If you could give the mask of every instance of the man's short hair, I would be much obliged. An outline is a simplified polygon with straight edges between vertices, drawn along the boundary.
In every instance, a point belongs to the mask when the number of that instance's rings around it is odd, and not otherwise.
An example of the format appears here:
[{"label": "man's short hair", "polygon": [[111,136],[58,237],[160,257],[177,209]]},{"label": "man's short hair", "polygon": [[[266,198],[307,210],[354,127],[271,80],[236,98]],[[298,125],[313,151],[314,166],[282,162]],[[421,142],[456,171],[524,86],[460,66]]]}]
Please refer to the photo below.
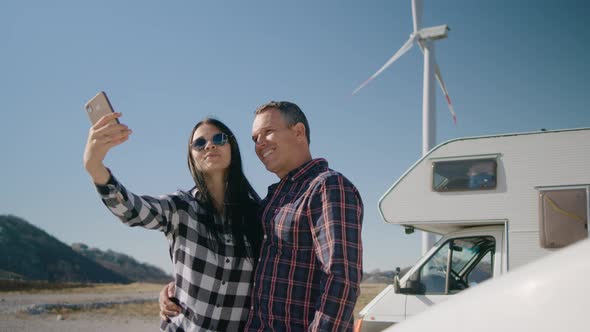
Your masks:
[{"label": "man's short hair", "polygon": [[303,123],[306,131],[306,137],[309,145],[310,143],[310,130],[309,125],[307,119],[305,115],[297,104],[286,101],[270,101],[258,107],[255,112],[255,116],[269,109],[277,109],[280,113],[288,126],[290,127],[298,123]]}]

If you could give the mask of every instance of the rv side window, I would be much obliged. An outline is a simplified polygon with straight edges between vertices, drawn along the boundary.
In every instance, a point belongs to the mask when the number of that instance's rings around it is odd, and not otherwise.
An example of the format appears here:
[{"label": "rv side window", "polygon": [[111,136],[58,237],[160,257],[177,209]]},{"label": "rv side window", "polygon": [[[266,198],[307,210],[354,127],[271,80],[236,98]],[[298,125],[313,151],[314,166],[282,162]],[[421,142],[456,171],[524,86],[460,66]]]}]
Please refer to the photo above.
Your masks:
[{"label": "rv side window", "polygon": [[495,250],[491,249],[486,253],[469,273],[467,273],[466,281],[470,287],[489,279],[493,276],[493,259]]},{"label": "rv side window", "polygon": [[588,209],[587,191],[585,187],[575,189],[549,190],[541,190],[539,194],[539,233],[541,246],[545,248],[560,248],[568,245],[580,240],[588,237],[587,221]]},{"label": "rv side window", "polygon": [[453,294],[467,288],[472,285],[492,277],[493,269],[492,263],[495,251],[495,239],[490,236],[479,236],[477,237],[459,238],[447,241],[439,249],[417,272],[419,284],[419,293],[424,294]]},{"label": "rv side window", "polygon": [[421,289],[420,293],[425,294],[445,294],[445,288],[447,265],[447,259],[449,251],[450,242],[446,242],[421,268],[418,272],[419,273],[420,289]]},{"label": "rv side window", "polygon": [[496,159],[473,159],[471,160],[437,161],[433,163],[433,190],[440,192],[453,191],[484,190],[496,189],[497,165]]}]

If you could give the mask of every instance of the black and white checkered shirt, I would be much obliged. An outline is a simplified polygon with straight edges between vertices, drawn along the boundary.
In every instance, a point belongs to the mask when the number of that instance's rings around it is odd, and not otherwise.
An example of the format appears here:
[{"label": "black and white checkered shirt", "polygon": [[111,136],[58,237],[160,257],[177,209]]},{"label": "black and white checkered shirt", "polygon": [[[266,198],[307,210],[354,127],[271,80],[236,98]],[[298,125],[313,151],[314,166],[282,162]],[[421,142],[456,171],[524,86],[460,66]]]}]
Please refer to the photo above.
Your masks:
[{"label": "black and white checkered shirt", "polygon": [[[225,243],[219,243],[214,251],[207,246],[207,228],[198,220],[206,213],[194,197],[194,193],[179,191],[173,194],[158,197],[138,196],[128,191],[112,176],[106,185],[97,185],[97,189],[107,207],[124,223],[130,226],[140,226],[150,229],[162,231],[168,239],[173,263],[177,297],[182,308],[182,313],[161,325],[161,331],[241,331],[249,314],[251,281],[253,268],[251,259],[247,259],[235,253],[236,247],[230,232],[221,233]],[[222,225],[222,216],[215,215],[215,225]]]}]

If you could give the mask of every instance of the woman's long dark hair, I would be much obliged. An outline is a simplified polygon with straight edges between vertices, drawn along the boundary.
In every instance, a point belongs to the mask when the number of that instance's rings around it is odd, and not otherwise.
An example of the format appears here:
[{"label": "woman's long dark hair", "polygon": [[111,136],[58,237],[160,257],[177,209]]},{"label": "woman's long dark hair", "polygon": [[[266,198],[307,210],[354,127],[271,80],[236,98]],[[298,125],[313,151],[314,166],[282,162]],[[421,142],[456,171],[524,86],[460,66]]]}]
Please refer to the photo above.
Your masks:
[{"label": "woman's long dark hair", "polygon": [[[208,246],[216,253],[219,241],[223,241],[221,234],[222,230],[215,226],[213,216],[215,209],[202,172],[196,166],[191,154],[193,134],[203,124],[213,125],[228,136],[228,141],[231,151],[231,159],[226,179],[227,183],[225,194],[224,205],[226,229],[228,225],[237,247],[235,255],[253,258],[253,262],[257,262],[262,238],[262,227],[258,212],[260,199],[243,173],[241,155],[237,141],[229,128],[219,120],[211,118],[206,118],[195,125],[189,137],[188,152],[188,166],[197,188],[197,199],[207,212],[202,221],[208,230]],[[250,245],[246,245],[244,238],[245,236]]]}]

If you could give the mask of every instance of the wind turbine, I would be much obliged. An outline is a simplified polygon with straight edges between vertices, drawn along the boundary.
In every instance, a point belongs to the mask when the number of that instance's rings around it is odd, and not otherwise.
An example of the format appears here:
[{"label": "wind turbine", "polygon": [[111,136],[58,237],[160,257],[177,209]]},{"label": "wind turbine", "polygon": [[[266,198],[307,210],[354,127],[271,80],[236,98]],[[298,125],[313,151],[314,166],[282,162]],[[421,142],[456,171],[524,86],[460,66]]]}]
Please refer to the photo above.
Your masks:
[{"label": "wind turbine", "polygon": [[[433,41],[446,38],[449,29],[447,25],[443,25],[425,28],[421,28],[421,19],[422,11],[421,0],[412,0],[413,31],[410,35],[408,40],[402,46],[385,64],[354,91],[353,95],[364,87],[393,63],[404,54],[410,50],[415,43],[418,44],[424,56],[423,99],[423,107],[422,136],[423,140],[422,149],[422,154],[425,155],[435,144],[436,129],[434,76],[436,78],[445,96],[450,112],[453,118],[454,123],[456,123],[456,116],[439,68],[434,57],[434,43]],[[424,254],[434,245],[435,237],[433,233],[422,232],[422,253]]]}]

